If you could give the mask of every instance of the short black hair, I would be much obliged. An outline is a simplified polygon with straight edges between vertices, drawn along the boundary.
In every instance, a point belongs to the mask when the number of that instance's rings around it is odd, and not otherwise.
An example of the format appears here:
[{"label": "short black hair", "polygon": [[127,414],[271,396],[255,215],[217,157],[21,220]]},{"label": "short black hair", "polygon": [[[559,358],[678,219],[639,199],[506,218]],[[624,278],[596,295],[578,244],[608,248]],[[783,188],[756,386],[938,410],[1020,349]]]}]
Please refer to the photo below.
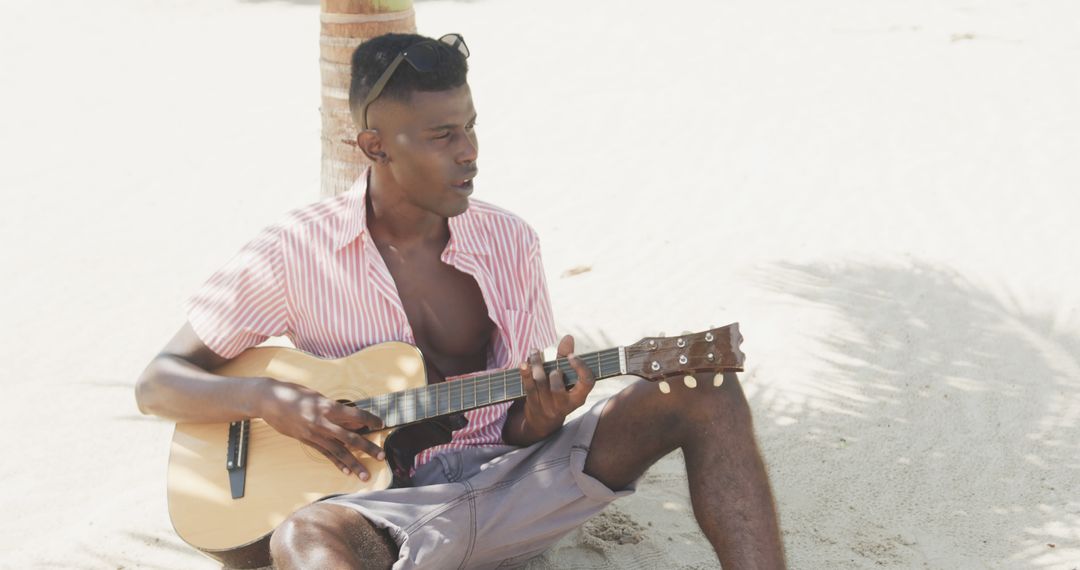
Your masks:
[{"label": "short black hair", "polygon": [[349,94],[349,105],[355,124],[359,126],[360,122],[357,113],[371,89],[398,54],[415,44],[423,42],[434,42],[439,58],[439,64],[430,72],[418,72],[408,62],[402,61],[379,95],[379,99],[386,98],[406,101],[415,91],[443,91],[465,85],[468,68],[465,57],[450,45],[421,35],[391,33],[372,38],[360,44],[353,53],[351,61],[351,80]]}]

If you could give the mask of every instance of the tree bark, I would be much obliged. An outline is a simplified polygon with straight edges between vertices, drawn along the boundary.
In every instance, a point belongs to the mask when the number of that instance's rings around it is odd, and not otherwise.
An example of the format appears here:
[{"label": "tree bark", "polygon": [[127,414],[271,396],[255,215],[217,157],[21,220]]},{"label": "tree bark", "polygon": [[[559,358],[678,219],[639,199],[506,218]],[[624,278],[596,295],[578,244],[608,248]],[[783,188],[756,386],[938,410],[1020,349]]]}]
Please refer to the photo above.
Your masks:
[{"label": "tree bark", "polygon": [[352,53],[362,41],[387,33],[415,33],[415,19],[412,0],[321,0],[321,27],[320,42],[322,141],[321,196],[336,195],[349,189],[368,162],[363,154],[356,147],[355,141],[357,130],[353,124],[348,105],[348,96],[351,73],[350,66]]}]

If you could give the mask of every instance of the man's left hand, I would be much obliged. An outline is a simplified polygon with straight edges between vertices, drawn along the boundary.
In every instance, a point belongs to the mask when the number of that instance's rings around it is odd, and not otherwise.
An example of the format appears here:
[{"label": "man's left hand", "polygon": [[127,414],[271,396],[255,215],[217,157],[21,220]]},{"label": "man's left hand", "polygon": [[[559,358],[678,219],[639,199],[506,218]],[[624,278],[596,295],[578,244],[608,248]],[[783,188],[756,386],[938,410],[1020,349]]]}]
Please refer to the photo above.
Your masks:
[{"label": "man's left hand", "polygon": [[563,371],[556,369],[549,375],[544,371],[542,352],[535,352],[529,356],[529,360],[520,366],[521,375],[526,394],[523,415],[522,435],[528,434],[530,440],[538,441],[557,431],[563,424],[567,415],[583,405],[595,382],[594,374],[574,353],[574,338],[567,334],[561,340],[557,348],[557,359],[566,358],[578,377],[577,382],[571,389],[567,390]]}]

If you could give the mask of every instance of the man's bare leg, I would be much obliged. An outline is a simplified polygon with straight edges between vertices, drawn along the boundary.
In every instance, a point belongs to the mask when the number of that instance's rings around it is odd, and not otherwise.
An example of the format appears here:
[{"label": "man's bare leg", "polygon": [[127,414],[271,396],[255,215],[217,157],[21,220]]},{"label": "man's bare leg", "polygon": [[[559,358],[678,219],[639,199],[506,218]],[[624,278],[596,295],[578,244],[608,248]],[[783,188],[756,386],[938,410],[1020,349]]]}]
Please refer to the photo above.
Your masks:
[{"label": "man's bare leg", "polygon": [[643,381],[633,384],[612,398],[604,410],[595,433],[585,467],[585,472],[616,490],[624,488],[666,454],[678,448],[683,449],[688,475],[691,500],[697,521],[725,569],[772,569],[785,567],[774,502],[765,469],[754,438],[750,411],[736,375],[728,372],[721,387],[713,387],[713,374],[697,375],[697,388],[686,388],[680,378],[671,381],[671,393],[663,394],[656,385]]},{"label": "man's bare leg", "polygon": [[385,531],[374,526],[357,511],[339,505],[316,503],[296,512],[277,528],[271,538],[270,547],[274,567],[279,570],[320,568],[387,569],[397,560],[398,547]]}]

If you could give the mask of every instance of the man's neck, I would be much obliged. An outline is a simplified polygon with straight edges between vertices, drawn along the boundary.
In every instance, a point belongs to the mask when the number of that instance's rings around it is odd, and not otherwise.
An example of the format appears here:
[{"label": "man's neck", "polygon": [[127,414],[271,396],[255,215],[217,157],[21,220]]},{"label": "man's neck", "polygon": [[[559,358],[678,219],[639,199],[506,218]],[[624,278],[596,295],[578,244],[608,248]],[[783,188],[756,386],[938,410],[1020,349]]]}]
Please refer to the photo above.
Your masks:
[{"label": "man's neck", "polygon": [[407,200],[405,192],[389,174],[377,168],[373,168],[368,182],[366,223],[373,240],[378,244],[389,244],[399,249],[429,246],[445,247],[450,237],[447,219],[418,207]]}]

